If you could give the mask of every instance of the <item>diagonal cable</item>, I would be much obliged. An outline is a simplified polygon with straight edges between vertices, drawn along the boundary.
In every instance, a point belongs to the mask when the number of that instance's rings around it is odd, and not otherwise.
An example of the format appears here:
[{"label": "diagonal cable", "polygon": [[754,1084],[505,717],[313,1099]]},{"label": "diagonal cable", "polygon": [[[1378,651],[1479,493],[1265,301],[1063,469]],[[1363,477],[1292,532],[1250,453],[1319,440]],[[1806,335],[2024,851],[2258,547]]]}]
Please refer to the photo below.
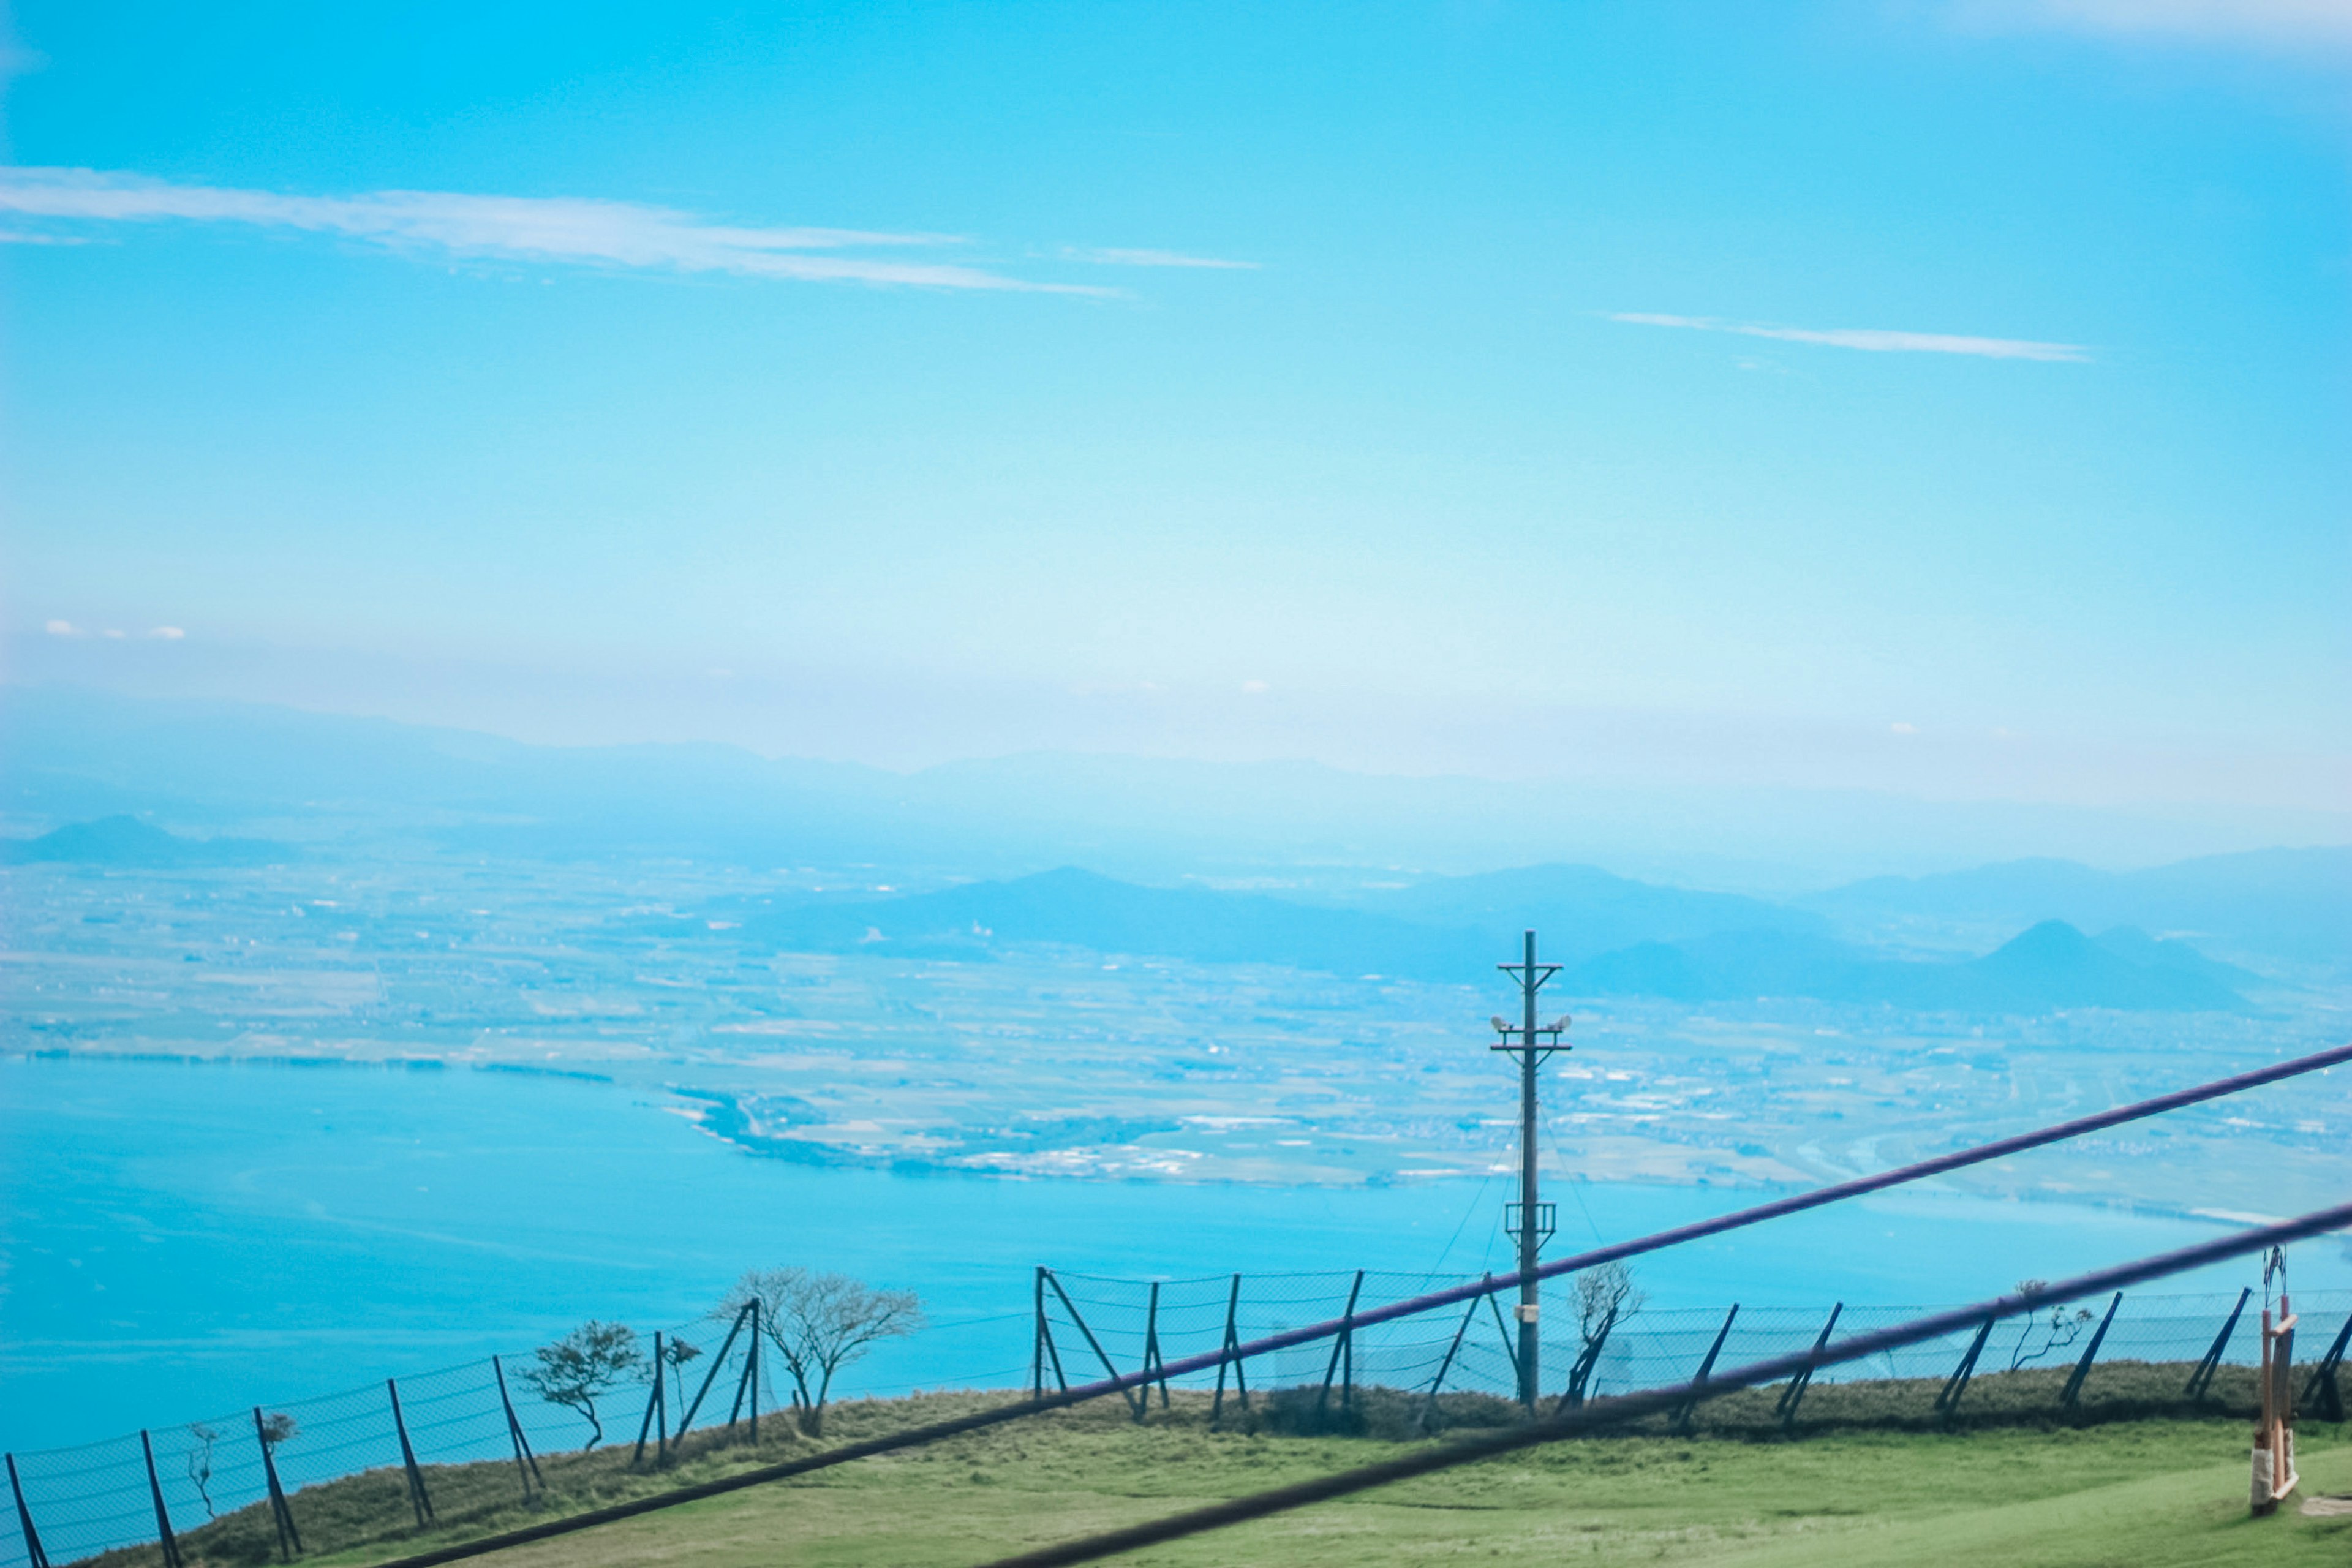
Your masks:
[{"label": "diagonal cable", "polygon": [[2096,1295],[2352,1225],[2352,1202],[2273,1225],[2084,1275],[2037,1289],[1930,1315],[1820,1348],[1777,1356],[1696,1382],[1600,1399],[1553,1417],[1431,1447],[1398,1458],[994,1561],[985,1568],[1063,1568],[1222,1528],[1675,1409],[1682,1405],[1937,1338],[1981,1322]]},{"label": "diagonal cable", "polygon": [[[1357,1312],[1350,1321],[1333,1320],[1281,1331],[1246,1343],[1172,1360],[1150,1373],[1133,1372],[781,1462],[393,1560],[377,1568],[425,1568],[608,1523],[699,1500],[939,1440],[1091,1400],[1165,1378],[1181,1377],[1274,1352],[1519,1288],[1521,1273],[1514,1271]],[[1542,1264],[1532,1274],[1537,1279],[1551,1278],[1790,1215],[2352,1061],[2352,1045],[2346,1045],[1932,1159]]]}]

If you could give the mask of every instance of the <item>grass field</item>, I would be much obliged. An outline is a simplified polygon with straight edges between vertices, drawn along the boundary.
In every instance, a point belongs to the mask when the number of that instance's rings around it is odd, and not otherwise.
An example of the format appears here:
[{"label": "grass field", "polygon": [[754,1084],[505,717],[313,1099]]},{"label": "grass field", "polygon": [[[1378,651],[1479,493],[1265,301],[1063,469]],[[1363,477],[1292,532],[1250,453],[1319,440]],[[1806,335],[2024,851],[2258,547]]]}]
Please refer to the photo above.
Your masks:
[{"label": "grass field", "polygon": [[[2112,1565],[2352,1564],[2352,1517],[2303,1517],[2302,1498],[2352,1491],[2352,1426],[2305,1423],[2300,1440],[2304,1489],[2274,1517],[2253,1521],[2246,1509],[2248,1423],[2237,1413],[2133,1415],[2111,1404],[2106,1418],[2062,1425],[2031,1412],[2032,1384],[1990,1387],[1979,1423],[1948,1433],[1908,1416],[1933,1385],[1870,1384],[1816,1389],[1809,1427],[1792,1440],[1769,1421],[1769,1391],[1723,1399],[1693,1437],[1652,1431],[1552,1445],[1123,1559],[1132,1564],[1404,1564],[1553,1562],[1829,1567],[1899,1564]],[[1203,1402],[1179,1393],[1175,1407],[1138,1426],[1110,1400],[480,1558],[488,1568],[975,1564],[1011,1552],[1370,1461],[1412,1438],[1208,1430]],[[397,1471],[380,1471],[297,1495],[313,1541],[375,1521],[372,1542],[304,1559],[327,1565],[361,1565],[534,1517],[514,1507],[510,1465],[430,1469],[444,1531],[412,1533]],[[712,1447],[660,1474],[629,1473],[624,1454],[562,1457],[548,1464],[559,1510],[669,1486],[811,1447],[771,1420],[760,1448]],[[944,1394],[838,1407],[827,1440],[852,1438],[973,1406],[991,1395]],[[258,1518],[226,1520],[188,1542],[192,1562],[257,1562]],[[1370,1428],[1394,1432],[1403,1402],[1376,1393],[1366,1401]],[[1495,1407],[1465,1403],[1456,1424],[1495,1417]],[[2179,1387],[2173,1369],[2149,1369],[2149,1384]],[[154,1553],[116,1553],[126,1566]]]}]

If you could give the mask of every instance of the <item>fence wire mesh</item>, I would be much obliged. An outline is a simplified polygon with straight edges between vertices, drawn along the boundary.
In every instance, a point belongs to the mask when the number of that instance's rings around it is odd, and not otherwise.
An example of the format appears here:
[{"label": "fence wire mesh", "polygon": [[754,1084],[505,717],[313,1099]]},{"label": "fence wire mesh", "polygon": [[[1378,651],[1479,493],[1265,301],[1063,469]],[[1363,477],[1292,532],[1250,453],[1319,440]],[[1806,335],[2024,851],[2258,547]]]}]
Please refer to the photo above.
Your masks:
[{"label": "fence wire mesh", "polygon": [[[751,1439],[755,1418],[781,1436],[796,1394],[776,1351],[716,1315],[663,1329],[660,1399],[655,1399],[648,1335],[638,1369],[587,1401],[555,1402],[535,1386],[533,1352],[476,1361],[324,1395],[250,1407],[78,1447],[11,1455],[16,1489],[0,1518],[0,1568],[35,1568],[127,1552],[124,1562],[160,1562],[163,1528],[199,1540],[191,1561],[259,1563],[380,1541],[388,1514],[443,1531],[488,1532],[545,1500],[564,1471],[589,1455],[635,1454],[642,1428],[647,1458],[695,1452]],[[1140,1280],[1041,1270],[1035,1286],[1042,1311],[948,1323],[928,1331],[999,1364],[936,1382],[971,1388],[1078,1384],[1243,1342],[1470,1282],[1462,1277],[1353,1272]],[[1510,1395],[1517,1385],[1513,1289],[1254,1357],[1223,1383],[1262,1397],[1301,1387]],[[1725,1307],[1639,1307],[1612,1326],[1591,1361],[1587,1396],[1671,1384],[1691,1379],[1713,1347],[1722,1368],[1809,1347],[1822,1333],[1830,1308]],[[2261,1301],[2225,1294],[2125,1297],[2098,1341],[2096,1363],[2197,1363],[2219,1344],[2221,1363],[2242,1368],[2259,1359]],[[1978,1355],[1976,1373],[2072,1367],[2098,1334],[2107,1304],[2095,1301],[1996,1324]],[[1572,1281],[1545,1286],[1539,1318],[1544,1386],[1555,1398],[1584,1349]],[[1948,1378],[1976,1336],[1963,1334],[1823,1373],[1822,1381]],[[2301,1361],[2315,1363],[2352,1315],[2352,1291],[2299,1294]],[[1927,1308],[1848,1305],[1836,1319],[1839,1336],[1914,1319]],[[1029,1318],[1034,1352],[1028,1365],[1005,1366],[992,1344],[1017,1318]],[[1213,1369],[1170,1381],[1205,1392],[1221,1383]],[[611,1478],[599,1471],[575,1495],[595,1499]],[[285,1518],[270,1502],[274,1469]]]},{"label": "fence wire mesh", "polygon": [[[1344,1315],[1354,1289],[1358,1313],[1475,1280],[1474,1277],[1365,1272],[1359,1290],[1353,1273],[1246,1276],[1236,1289],[1234,1276],[1147,1281],[1052,1271],[1044,1290],[1044,1384],[1074,1384],[1142,1368],[1148,1346],[1162,1363],[1219,1349],[1231,1324],[1242,1342]],[[1512,1396],[1517,1384],[1514,1288],[1477,1300],[1355,1330],[1348,1354],[1329,1342],[1289,1347],[1252,1362],[1246,1373],[1252,1387],[1317,1386],[1351,1373],[1353,1384],[1413,1391],[1431,1387],[1443,1369],[1444,1389]],[[1717,1363],[1727,1368],[1811,1346],[1828,1323],[1830,1308],[1743,1307],[1733,1316],[1728,1305],[1702,1308],[1638,1307],[1607,1330],[1584,1389],[1589,1397],[1688,1381],[1723,1333]],[[2240,1299],[2231,1294],[2124,1297],[2100,1339],[2097,1362],[2192,1363],[2206,1356]],[[1976,1362],[1977,1373],[2073,1365],[2099,1331],[2107,1303],[2077,1303],[1997,1324]],[[1540,1289],[1539,1354],[1544,1384],[1557,1394],[1586,1348],[1573,1281],[1551,1280]],[[1960,1335],[1822,1372],[1821,1381],[1947,1378],[1975,1336]],[[2352,1291],[2298,1293],[2298,1343],[2315,1362],[2352,1312]],[[1839,1306],[1838,1338],[1895,1324],[1939,1310],[1930,1306]],[[2260,1359],[2260,1295],[2240,1310],[2219,1356],[2224,1365],[2252,1365]],[[1214,1387],[1213,1370],[1171,1380],[1175,1386]]]}]

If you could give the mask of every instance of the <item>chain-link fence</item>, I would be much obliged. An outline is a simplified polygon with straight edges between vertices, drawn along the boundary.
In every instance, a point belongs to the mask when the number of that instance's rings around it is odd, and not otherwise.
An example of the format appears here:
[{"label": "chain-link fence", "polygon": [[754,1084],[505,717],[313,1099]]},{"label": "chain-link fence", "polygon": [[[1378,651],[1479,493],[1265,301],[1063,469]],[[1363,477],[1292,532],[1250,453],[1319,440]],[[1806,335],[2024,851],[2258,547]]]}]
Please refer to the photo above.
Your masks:
[{"label": "chain-link fence", "polygon": [[[494,1357],[307,1399],[276,1402],[75,1447],[8,1455],[9,1496],[0,1533],[0,1568],[43,1568],[145,1545],[147,1561],[265,1562],[341,1549],[377,1535],[386,1516],[426,1528],[543,1508],[551,1491],[578,1492],[583,1456],[625,1471],[782,1436],[799,1394],[775,1351],[740,1312],[694,1321],[623,1342],[629,1355],[605,1377],[551,1377],[535,1352]],[[1018,1381],[1024,1368],[989,1368],[984,1382],[999,1388]],[[976,1319],[931,1331],[952,1345],[961,1331],[996,1321]],[[590,1494],[611,1480],[599,1473],[586,1479]],[[373,1486],[323,1488],[356,1477]]]},{"label": "chain-link fence", "polygon": [[[1136,1281],[1040,1269],[1035,1292],[1032,1387],[1042,1390],[1140,1370],[1320,1321],[1335,1321],[1471,1281],[1459,1278],[1375,1272],[1278,1275]],[[2252,1366],[2260,1358],[2262,1301],[2250,1291],[2237,1295],[2131,1296],[2050,1309],[1823,1372],[1822,1381],[1936,1381],[1938,1404],[1957,1404],[1975,1377],[2031,1369],[2083,1370],[2064,1403],[2075,1404],[2097,1364],[2160,1363],[2190,1369]],[[1672,1385],[1719,1365],[1723,1370],[1911,1320],[1936,1309],[1901,1306],[1653,1308],[1633,1298],[1609,1310],[1607,1295],[1583,1300],[1573,1279],[1546,1282],[1538,1307],[1538,1380],[1553,1401]],[[1514,1396],[1519,1381],[1516,1287],[1451,1307],[1357,1328],[1334,1340],[1282,1348],[1234,1373],[1220,1369],[1169,1380],[1175,1385],[1221,1391],[1237,1405],[1245,1387],[1271,1392],[1310,1385],[1345,1402],[1357,1387]],[[2296,1296],[2300,1343],[2313,1366],[2314,1397],[2331,1395],[2352,1321],[2352,1291]]]},{"label": "chain-link fence", "polygon": [[[268,1404],[72,1448],[10,1455],[0,1568],[39,1568],[110,1555],[121,1563],[263,1563],[421,1536],[480,1535],[528,1519],[655,1489],[805,1441],[787,1414],[799,1398],[781,1361],[740,1312],[681,1324],[634,1341],[635,1363],[591,1386],[551,1387],[535,1353],[493,1358],[313,1398]],[[1027,1366],[993,1365],[951,1381],[971,1388],[1076,1384],[1360,1313],[1467,1280],[1402,1273],[1339,1273],[1132,1280],[1038,1270]],[[1970,1378],[2042,1370],[2035,1399],[2058,1398],[2056,1378],[2121,1378],[2126,1366],[2161,1363],[2168,1389],[2190,1367],[2244,1368],[2259,1357],[2261,1300],[2226,1296],[2139,1296],[2045,1311],[1823,1373],[1824,1384],[1919,1381],[1913,1402],[1949,1398]],[[1508,1397],[1517,1384],[1515,1288],[1171,1381],[1238,1414],[1285,1400],[1345,1408],[1373,1390],[1388,1401]],[[1602,1334],[1570,1280],[1547,1284],[1539,1315],[1541,1383],[1553,1401],[1574,1383],[1584,1397],[1670,1384],[1816,1343],[1829,1328],[1830,1309],[1626,1307]],[[2352,1319],[2352,1291],[2298,1296],[2303,1356],[2315,1390],[2338,1398],[2326,1358],[2342,1356]],[[1011,1323],[981,1318],[926,1331],[944,1342],[928,1364],[949,1365],[961,1347],[988,1360]],[[1839,1337],[1917,1317],[1925,1308],[1838,1307]]]}]

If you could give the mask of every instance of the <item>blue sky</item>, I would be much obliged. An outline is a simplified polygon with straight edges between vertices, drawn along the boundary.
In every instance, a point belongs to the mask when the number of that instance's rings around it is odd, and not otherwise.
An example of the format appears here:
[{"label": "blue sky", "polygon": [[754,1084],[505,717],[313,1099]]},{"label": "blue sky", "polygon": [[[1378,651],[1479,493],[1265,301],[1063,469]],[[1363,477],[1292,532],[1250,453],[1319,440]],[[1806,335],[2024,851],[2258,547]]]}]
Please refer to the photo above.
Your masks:
[{"label": "blue sky", "polygon": [[1304,757],[1379,770],[1880,787],[1956,797],[2344,810],[2347,801],[2347,416],[2352,416],[2352,7],[2331,0],[1825,0],[1819,4],[1280,5],[97,5],[36,0],[16,7],[0,210],[5,294],[5,609],[10,676],[387,713],[562,741],[704,738],[898,765],[1050,746],[1201,757]]}]

